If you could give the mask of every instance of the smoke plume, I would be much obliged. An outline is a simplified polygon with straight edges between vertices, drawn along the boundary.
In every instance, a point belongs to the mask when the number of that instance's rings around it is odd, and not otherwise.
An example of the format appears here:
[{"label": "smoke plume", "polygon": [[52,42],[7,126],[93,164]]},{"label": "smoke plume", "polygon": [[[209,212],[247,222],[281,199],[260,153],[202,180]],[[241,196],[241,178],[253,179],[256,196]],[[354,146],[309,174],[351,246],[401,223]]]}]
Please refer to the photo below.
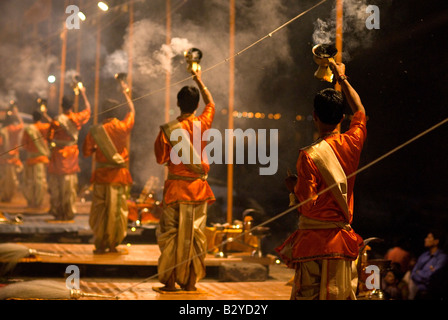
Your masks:
[{"label": "smoke plume", "polygon": [[[139,174],[132,175],[137,184],[141,185],[151,176],[162,174],[164,168],[154,162],[153,145],[161,124],[165,122],[166,92],[166,75],[170,74],[171,84],[168,94],[170,119],[174,119],[179,113],[176,103],[176,94],[183,85],[194,85],[187,70],[183,52],[192,47],[199,48],[203,53],[202,61],[203,79],[213,96],[217,109],[214,124],[214,128],[225,129],[229,116],[221,112],[229,106],[229,58],[235,59],[235,110],[256,112],[266,110],[275,110],[278,106],[269,105],[263,97],[261,85],[277,71],[278,67],[292,64],[289,34],[290,30],[286,28],[237,57],[231,57],[229,50],[229,2],[225,0],[211,0],[198,2],[187,1],[172,12],[171,42],[167,44],[167,35],[164,4],[160,4],[160,15],[151,10],[158,4],[137,2],[132,39],[127,28],[120,44],[115,33],[110,32],[109,25],[102,28],[101,45],[100,113],[107,100],[121,100],[122,109],[127,107],[112,75],[128,71],[128,63],[132,58],[132,86],[137,115],[135,127],[132,133],[131,156],[131,170]],[[55,40],[53,55],[44,50],[38,42],[26,44],[4,44],[0,50],[0,61],[2,70],[13,69],[0,80],[2,95],[10,97],[21,92],[42,96],[46,94],[49,86],[47,79],[50,70],[59,64],[59,42]],[[296,15],[304,7],[293,13],[284,0],[236,1],[235,39],[235,53],[245,48],[266,35]],[[96,32],[91,32],[92,25],[84,24],[81,54],[81,77],[86,86],[87,94],[92,104],[96,49]],[[69,37],[65,85],[69,85],[75,64],[75,31],[71,29]],[[113,40],[114,46],[108,46],[107,39]],[[54,15],[65,15],[55,9]],[[198,113],[204,108],[201,102]],[[11,8],[15,8],[11,1]]]},{"label": "smoke plume", "polygon": [[[369,15],[370,14],[365,12],[368,5],[367,0],[343,0],[343,60],[347,62],[357,49],[362,49],[370,47],[373,43],[375,32],[366,28],[366,20]],[[335,43],[336,27],[336,9],[334,6],[331,13],[331,17],[324,19],[318,18],[314,24],[314,30],[312,38],[314,44],[324,44]]]},{"label": "smoke plume", "polygon": [[[187,80],[191,75],[187,70],[183,52],[194,46],[204,52],[201,64],[204,82],[212,94],[216,104],[217,110],[213,127],[224,128],[227,123],[227,117],[220,112],[228,107],[229,83],[229,74],[228,63],[222,63],[229,58],[229,9],[227,0],[212,0],[201,3],[201,10],[207,18],[197,19],[183,15],[189,3],[172,15],[171,43],[166,44],[166,21],[146,18],[135,22],[133,27],[132,48],[134,97],[146,96],[136,104],[138,122],[144,125],[136,123],[132,135],[139,142],[132,145],[134,154],[132,166],[139,175],[134,178],[144,180],[153,175],[160,175],[164,169],[155,162],[152,147],[160,126],[165,120],[165,84],[166,74],[170,74],[172,86],[170,90],[170,119],[174,119],[179,113],[176,103],[176,94],[183,85],[194,85],[193,80]],[[235,59],[235,109],[258,112],[266,106],[261,96],[259,90],[261,83],[274,72],[279,64],[289,64],[293,62],[289,45],[289,33],[286,28],[272,37]],[[235,53],[253,43],[293,17],[281,0],[252,1],[236,2]],[[124,37],[122,46],[106,56],[103,72],[111,76],[118,72],[126,72],[131,38],[128,30]],[[200,104],[198,113],[202,111],[204,105]]]},{"label": "smoke plume", "polygon": [[4,70],[3,81],[6,92],[2,93],[2,97],[9,96],[14,92],[22,92],[41,97],[47,97],[48,83],[47,79],[50,66],[59,60],[53,55],[47,55],[43,53],[39,45],[32,44],[22,47],[18,47],[11,44],[2,47],[0,51],[0,61],[3,61],[2,66],[2,70]]}]

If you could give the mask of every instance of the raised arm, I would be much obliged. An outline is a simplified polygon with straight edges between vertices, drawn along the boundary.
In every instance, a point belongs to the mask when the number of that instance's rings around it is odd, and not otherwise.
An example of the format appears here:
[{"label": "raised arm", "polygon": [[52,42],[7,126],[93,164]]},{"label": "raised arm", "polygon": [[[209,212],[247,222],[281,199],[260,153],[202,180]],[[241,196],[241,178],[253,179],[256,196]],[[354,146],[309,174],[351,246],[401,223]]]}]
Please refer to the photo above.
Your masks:
[{"label": "raised arm", "polygon": [[193,80],[196,82],[201,93],[201,95],[206,105],[212,103],[210,104],[214,104],[213,98],[210,92],[206,86],[204,84],[201,77],[201,70],[196,71],[192,70],[191,73],[194,75]]},{"label": "raised arm", "polygon": [[353,113],[360,111],[365,114],[365,109],[358,94],[355,90],[350,84],[345,74],[345,65],[342,63],[337,63],[331,60],[330,61],[330,66],[337,80],[341,86],[342,91]]},{"label": "raised arm", "polygon": [[125,96],[127,102],[129,107],[129,111],[133,114],[135,114],[135,108],[132,99],[130,98],[129,89],[128,85],[123,81],[120,81],[120,83],[122,87],[124,96]]},{"label": "raised arm", "polygon": [[17,106],[15,106],[12,108],[12,112],[16,117],[19,122],[20,125],[23,125],[23,119],[21,115]]},{"label": "raised arm", "polygon": [[41,113],[44,119],[45,119],[49,122],[47,123],[50,123],[54,120],[48,115],[46,107],[42,112],[41,110]]},{"label": "raised arm", "polygon": [[86,109],[90,111],[91,111],[91,106],[89,101],[86,95],[86,90],[84,86],[81,89],[80,87],[80,91],[82,95],[85,105]]}]

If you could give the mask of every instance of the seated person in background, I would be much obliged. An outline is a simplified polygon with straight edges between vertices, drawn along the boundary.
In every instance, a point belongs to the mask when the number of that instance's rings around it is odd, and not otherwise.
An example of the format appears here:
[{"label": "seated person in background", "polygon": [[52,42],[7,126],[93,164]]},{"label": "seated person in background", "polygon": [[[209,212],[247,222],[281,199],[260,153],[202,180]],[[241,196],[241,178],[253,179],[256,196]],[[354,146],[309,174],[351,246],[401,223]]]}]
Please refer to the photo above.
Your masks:
[{"label": "seated person in background", "polygon": [[437,298],[429,289],[429,285],[435,273],[446,266],[448,261],[448,257],[441,249],[443,241],[443,235],[439,230],[434,230],[429,232],[424,241],[424,245],[428,250],[420,255],[411,273],[411,279],[415,287],[416,291],[414,299],[417,300],[428,300]]},{"label": "seated person in background", "polygon": [[382,288],[384,292],[386,299],[391,300],[402,300],[405,295],[406,297],[406,291],[404,287],[406,287],[405,283],[401,281],[402,279],[402,274],[400,271],[400,265],[397,263],[393,263],[391,269],[387,270],[385,275],[382,280]]}]

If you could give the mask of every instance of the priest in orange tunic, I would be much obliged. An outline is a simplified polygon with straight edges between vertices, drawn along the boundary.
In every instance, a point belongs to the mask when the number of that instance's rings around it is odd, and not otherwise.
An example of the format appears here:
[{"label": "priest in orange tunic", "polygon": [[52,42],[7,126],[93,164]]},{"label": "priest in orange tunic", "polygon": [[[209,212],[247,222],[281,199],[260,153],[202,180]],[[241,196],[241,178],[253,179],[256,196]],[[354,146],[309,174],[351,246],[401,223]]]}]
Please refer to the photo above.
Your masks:
[{"label": "priest in orange tunic", "polygon": [[89,223],[94,235],[95,254],[112,253],[118,253],[117,247],[125,237],[127,233],[128,211],[127,201],[129,188],[133,181],[128,167],[129,161],[129,151],[127,147],[127,142],[135,122],[135,110],[134,105],[129,95],[127,85],[122,82],[123,92],[128,104],[129,110],[123,120],[113,117],[106,118],[101,124],[92,126],[85,139],[82,150],[85,157],[95,155],[96,167],[91,178],[93,185],[92,203],[90,212]]},{"label": "priest in orange tunic", "polygon": [[73,102],[64,97],[62,104],[63,112],[54,118],[50,128],[49,139],[51,142],[51,152],[48,170],[48,178],[50,198],[50,214],[54,216],[55,221],[68,221],[73,219],[76,212],[75,203],[77,195],[78,181],[77,173],[80,172],[79,161],[78,134],[81,129],[90,119],[91,111],[91,107],[86,95],[86,90],[84,86],[80,91],[82,95],[85,105],[85,109],[79,112],[72,112]]},{"label": "priest in orange tunic", "polygon": [[[24,183],[23,194],[27,201],[28,206],[34,208],[38,208],[43,205],[45,196],[48,190],[47,177],[47,168],[49,161],[49,157],[50,153],[47,139],[52,119],[48,115],[45,110],[36,109],[33,113],[33,124],[26,125],[22,138],[23,147],[26,151],[27,156],[24,173]],[[49,122],[44,123],[40,120],[45,119]]]},{"label": "priest in orange tunic", "polygon": [[23,169],[23,164],[20,158],[19,145],[20,147],[20,139],[24,126],[23,120],[18,110],[18,108],[14,103],[7,111],[3,126],[0,124],[0,201],[5,202],[11,202],[16,192],[19,185],[18,175]]},{"label": "priest in orange tunic", "polygon": [[[207,247],[205,233],[207,205],[212,203],[215,199],[212,191],[206,180],[210,167],[205,158],[194,161],[172,159],[171,154],[174,143],[171,139],[171,133],[177,129],[187,133],[190,137],[186,144],[190,150],[190,154],[201,154],[207,143],[201,140],[200,150],[196,150],[193,146],[193,131],[200,129],[201,134],[211,127],[215,112],[215,105],[211,94],[201,80],[201,70],[192,72],[199,89],[189,86],[183,87],[179,92],[177,98],[181,113],[178,118],[162,126],[155,142],[155,151],[156,159],[159,164],[166,164],[168,168],[168,176],[164,186],[163,213],[160,220],[158,234],[158,242],[161,252],[158,265],[159,273],[159,281],[166,285],[161,289],[169,291],[176,290],[176,282],[185,290],[194,292],[196,282],[205,276],[205,256]],[[199,90],[206,105],[201,115],[196,116],[195,112],[199,104]],[[201,127],[194,130],[194,126]]]},{"label": "priest in orange tunic", "polygon": [[[365,110],[357,93],[349,83],[345,74],[345,65],[332,62],[331,68],[342,89],[342,93],[333,89],[324,89],[316,95],[314,102],[314,119],[320,137],[316,142],[300,151],[296,167],[298,175],[287,177],[286,184],[298,202],[305,202],[299,208],[299,227],[277,250],[288,266],[296,269],[291,295],[291,299],[339,300],[356,299],[355,290],[352,284],[353,276],[356,270],[352,269],[352,263],[357,258],[362,239],[350,226],[353,220],[353,191],[355,178],[349,176],[357,170],[363,145],[367,135]],[[343,117],[343,105],[344,97],[354,114],[347,132],[341,134],[338,129]],[[322,192],[332,186],[328,192]]]}]

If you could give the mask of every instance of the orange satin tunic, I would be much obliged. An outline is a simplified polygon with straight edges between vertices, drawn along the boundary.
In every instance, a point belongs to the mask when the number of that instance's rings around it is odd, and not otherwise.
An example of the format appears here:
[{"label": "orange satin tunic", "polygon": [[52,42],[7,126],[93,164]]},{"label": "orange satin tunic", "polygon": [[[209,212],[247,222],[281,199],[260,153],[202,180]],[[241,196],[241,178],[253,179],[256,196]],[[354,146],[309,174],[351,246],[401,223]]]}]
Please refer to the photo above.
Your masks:
[{"label": "orange satin tunic", "polygon": [[[362,238],[352,230],[348,231],[338,228],[330,229],[298,229],[290,236],[280,248],[284,247],[288,243],[293,245],[292,260],[286,262],[290,264],[317,259],[344,259],[353,260],[357,258],[359,247],[362,243]],[[328,187],[325,183],[315,164],[305,150],[301,150],[297,163],[297,171],[298,179],[295,188],[295,194],[299,202],[309,199],[314,199],[297,208],[301,214],[312,219],[327,221],[345,221],[343,213],[330,191],[317,196],[317,194]],[[363,145],[367,135],[365,114],[357,111],[352,118],[349,130],[342,134],[336,134],[325,137],[325,141],[331,146],[347,177],[357,170]],[[350,214],[350,224],[353,219],[353,192],[355,177],[347,178],[347,198]]]},{"label": "orange satin tunic", "polygon": [[[127,142],[134,124],[135,118],[134,113],[129,112],[123,120],[121,121],[115,118],[107,119],[103,123],[105,130],[114,144],[118,152],[127,164],[129,161],[129,152],[127,148]],[[91,182],[99,184],[110,184],[112,183],[128,185],[133,182],[130,172],[127,168],[115,167],[102,167],[97,166],[91,177]],[[83,155],[87,157],[95,153],[95,161],[99,164],[103,163],[105,164],[109,162],[102,152],[97,146],[92,134],[89,132],[86,137],[83,146]]]},{"label": "orange satin tunic", "polygon": [[[207,181],[199,179],[193,180],[176,180],[166,179],[164,186],[164,203],[169,206],[179,203],[189,203],[191,204],[203,202],[213,203],[215,199],[214,195]],[[166,164],[168,167],[168,172],[174,175],[188,177],[197,177],[197,173],[195,173],[182,163],[176,164],[172,163],[170,159],[171,144],[161,129],[156,139],[154,147],[156,159],[159,164]],[[177,118],[182,128],[188,131],[191,143],[193,143],[193,121],[200,121],[201,125],[201,138],[205,130],[211,129],[211,127],[215,112],[215,108],[214,104],[210,103],[205,106],[203,113],[196,117],[193,113],[189,116],[181,116]],[[201,158],[201,165],[206,175],[210,169],[207,159]],[[201,154],[208,142],[201,140]]]},{"label": "orange satin tunic", "polygon": [[10,164],[18,166],[22,165],[19,155],[20,151],[19,152],[20,139],[21,133],[24,127],[23,123],[21,124],[11,124],[6,127],[9,133],[9,150],[4,150],[3,141],[0,141],[0,147],[2,155],[0,157],[0,164]]},{"label": "orange satin tunic", "polygon": [[[22,138],[22,142],[23,148],[27,151],[29,155],[34,153],[38,153],[38,150],[35,144],[29,134],[24,130]],[[39,131],[44,139],[44,143],[47,145],[48,143],[46,139],[48,136],[50,128],[50,123],[43,123],[39,121],[33,124]],[[49,163],[48,157],[43,155],[35,157],[28,157],[26,161],[26,165],[33,165],[39,163]]]},{"label": "orange satin tunic", "polygon": [[[50,158],[50,161],[48,169],[48,173],[61,175],[70,174],[74,174],[80,172],[79,161],[78,159],[79,155],[79,150],[78,145],[76,142],[74,145],[53,147]],[[70,136],[62,127],[58,121],[52,121],[50,129],[49,139],[68,141],[72,140]],[[90,118],[90,110],[86,109],[77,113],[70,111],[67,115],[75,124],[78,130],[80,130],[84,124],[88,122]]]}]

